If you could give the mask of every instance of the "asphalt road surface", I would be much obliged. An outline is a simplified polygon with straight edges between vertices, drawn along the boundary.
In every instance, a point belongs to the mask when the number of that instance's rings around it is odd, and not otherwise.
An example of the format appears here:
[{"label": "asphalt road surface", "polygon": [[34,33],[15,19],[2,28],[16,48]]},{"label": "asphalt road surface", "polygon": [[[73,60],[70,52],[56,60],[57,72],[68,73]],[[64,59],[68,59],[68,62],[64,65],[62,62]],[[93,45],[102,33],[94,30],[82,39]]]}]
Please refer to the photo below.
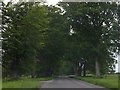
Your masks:
[{"label": "asphalt road surface", "polygon": [[47,81],[42,82],[42,84],[41,88],[98,88],[104,90],[109,90],[107,89],[106,89],[103,87],[91,84],[83,81],[70,78],[66,77],[60,77],[53,80]]}]

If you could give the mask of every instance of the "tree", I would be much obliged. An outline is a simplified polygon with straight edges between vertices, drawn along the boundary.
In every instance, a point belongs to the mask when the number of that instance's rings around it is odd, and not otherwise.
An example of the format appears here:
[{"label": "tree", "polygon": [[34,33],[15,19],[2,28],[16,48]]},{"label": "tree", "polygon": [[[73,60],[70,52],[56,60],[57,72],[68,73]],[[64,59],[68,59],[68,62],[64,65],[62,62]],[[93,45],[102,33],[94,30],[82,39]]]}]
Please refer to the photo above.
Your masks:
[{"label": "tree", "polygon": [[15,77],[24,74],[29,74],[33,72],[34,71],[37,59],[36,57],[38,48],[42,48],[43,47],[43,43],[44,33],[47,27],[48,20],[47,15],[47,9],[43,6],[38,6],[41,4],[37,3],[24,3],[16,4],[8,3],[8,5],[5,5],[3,8],[3,36],[2,34],[3,42],[3,66],[7,71],[8,73],[6,74],[10,73],[11,77]]},{"label": "tree", "polygon": [[64,28],[63,24],[64,20],[61,13],[62,13],[61,9],[57,7],[53,6],[49,6],[48,8],[47,6],[48,12],[48,17],[50,18],[49,21],[48,29],[47,30],[45,40],[45,46],[44,48],[39,50],[39,54],[38,55],[40,60],[39,61],[40,65],[42,65],[41,69],[38,70],[40,71],[37,71],[41,74],[40,75],[44,74],[47,75],[51,75],[59,72],[58,71],[58,70],[60,66],[59,64],[64,53],[65,41],[65,37]]},{"label": "tree", "polygon": [[[3,72],[4,76],[9,76],[15,78],[19,77],[22,75],[32,75],[32,77],[43,76],[51,76],[54,74],[58,74],[61,66],[66,69],[65,73],[76,73],[79,75],[86,75],[86,69],[93,73],[98,77],[102,74],[104,74],[109,71],[112,70],[115,63],[114,57],[119,53],[119,46],[120,42],[118,37],[120,33],[119,30],[119,22],[118,20],[120,16],[118,10],[119,12],[119,5],[115,3],[92,3],[88,2],[80,3],[63,3],[57,4],[60,6],[48,6],[43,3],[37,3],[33,2],[12,4],[10,1],[7,5],[3,4],[3,9],[2,7],[3,14],[2,19],[3,17],[2,28],[3,28],[2,32],[3,50],[2,49],[3,55]],[[103,66],[105,68],[99,68]],[[70,68],[72,71],[70,72]]]},{"label": "tree", "polygon": [[[80,46],[81,46],[80,49],[79,55],[83,58],[87,60],[88,63],[91,64],[92,68],[96,68],[92,70],[94,71],[96,69],[96,76],[100,76],[100,72],[104,70],[99,67],[101,66],[102,68],[102,65],[106,65],[107,71],[109,68],[109,66],[113,66],[115,60],[112,58],[114,58],[113,51],[113,49],[115,53],[118,50],[116,44],[119,43],[118,39],[119,38],[113,35],[118,35],[119,32],[113,28],[117,26],[114,25],[115,21],[115,17],[117,16],[116,11],[117,13],[117,4],[115,3],[91,3],[85,2],[87,3],[61,3],[60,5],[62,6],[66,13],[63,15],[66,15],[66,19],[68,23],[68,25],[72,27],[74,34],[70,36],[73,37],[75,37],[77,42],[81,42],[77,45]],[[111,42],[113,41],[114,43]],[[87,65],[89,66],[91,65]],[[94,63],[96,64],[93,64]]]}]

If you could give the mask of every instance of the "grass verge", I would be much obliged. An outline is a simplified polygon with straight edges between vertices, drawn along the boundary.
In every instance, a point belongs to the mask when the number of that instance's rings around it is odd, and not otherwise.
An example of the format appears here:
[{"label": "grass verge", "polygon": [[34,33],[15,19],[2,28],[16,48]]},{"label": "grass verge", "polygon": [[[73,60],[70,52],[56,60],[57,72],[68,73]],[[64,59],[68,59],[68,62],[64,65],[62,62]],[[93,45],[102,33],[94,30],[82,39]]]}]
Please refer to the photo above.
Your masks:
[{"label": "grass verge", "polygon": [[102,86],[108,88],[112,89],[113,90],[118,90],[118,75],[108,75],[102,78],[90,77],[82,77],[76,76],[75,79],[77,79],[85,81],[93,84]]},{"label": "grass verge", "polygon": [[42,81],[51,80],[52,78],[53,77],[48,77],[34,78],[22,77],[21,79],[12,81],[3,81],[2,84],[2,88],[36,88],[40,87],[41,83],[39,82]]}]

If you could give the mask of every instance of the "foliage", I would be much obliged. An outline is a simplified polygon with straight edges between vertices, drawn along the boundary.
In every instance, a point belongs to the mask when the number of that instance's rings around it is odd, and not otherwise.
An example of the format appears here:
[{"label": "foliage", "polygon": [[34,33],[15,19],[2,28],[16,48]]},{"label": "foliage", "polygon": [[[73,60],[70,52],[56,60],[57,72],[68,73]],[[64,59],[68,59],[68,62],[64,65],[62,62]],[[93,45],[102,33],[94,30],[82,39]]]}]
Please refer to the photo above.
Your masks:
[{"label": "foliage", "polygon": [[[112,3],[112,4],[108,2],[106,3],[90,3],[92,2],[73,3],[67,2],[69,3],[60,3],[60,7],[61,5],[65,11],[65,15],[67,23],[67,25],[72,28],[67,28],[69,31],[69,33],[72,29],[73,33],[69,36],[69,40],[70,40],[72,45],[70,51],[75,54],[74,60],[77,62],[81,62],[83,58],[84,61],[87,60],[87,68],[91,68],[91,72],[95,73],[95,62],[99,62],[100,67],[105,67],[104,69],[96,70],[104,74],[106,72],[109,70],[109,67],[113,68],[115,60],[114,58],[117,54],[118,53],[118,49],[116,49],[120,46],[116,46],[120,43],[118,37],[119,33],[118,29],[115,28],[118,23],[116,20],[117,15],[118,17],[117,10],[118,10],[117,7],[118,7],[116,3]],[[73,58],[72,53],[71,58]],[[115,35],[117,36],[114,36]],[[113,54],[114,53],[116,54]]]},{"label": "foliage", "polygon": [[42,48],[43,47],[42,42],[43,44],[43,39],[44,32],[46,29],[48,19],[46,13],[47,13],[45,8],[43,7],[39,7],[38,4],[31,5],[33,4],[31,3],[24,3],[12,5],[13,4],[8,3],[8,5],[4,6],[3,9],[3,32],[2,30],[3,36],[2,34],[3,42],[3,69],[7,70],[7,73],[11,73],[11,75],[24,74],[29,74],[34,70],[36,61],[37,60],[36,57],[38,48]]},{"label": "foliage", "polygon": [[[40,3],[36,2],[19,3],[15,4],[9,2],[6,6],[3,2],[2,9],[3,14],[2,17],[2,28],[3,56],[2,64],[3,66],[3,77],[10,77],[14,79],[19,77],[23,75],[31,75],[32,77],[47,76],[51,76],[54,74],[58,74],[61,69],[65,69],[65,73],[73,74],[81,72],[79,65],[80,62],[85,62],[84,74],[86,70],[99,76],[99,71],[101,75],[109,72],[113,70],[116,60],[114,59],[119,52],[120,40],[118,36],[120,35],[119,28],[119,20],[120,16],[119,12],[119,5],[115,3],[108,3],[110,2],[102,3],[93,3],[89,2],[79,3],[68,3],[70,2],[63,3],[59,3],[58,6],[48,6],[41,2]],[[97,61],[98,65],[94,65]],[[71,68],[73,71],[70,72]]]}]

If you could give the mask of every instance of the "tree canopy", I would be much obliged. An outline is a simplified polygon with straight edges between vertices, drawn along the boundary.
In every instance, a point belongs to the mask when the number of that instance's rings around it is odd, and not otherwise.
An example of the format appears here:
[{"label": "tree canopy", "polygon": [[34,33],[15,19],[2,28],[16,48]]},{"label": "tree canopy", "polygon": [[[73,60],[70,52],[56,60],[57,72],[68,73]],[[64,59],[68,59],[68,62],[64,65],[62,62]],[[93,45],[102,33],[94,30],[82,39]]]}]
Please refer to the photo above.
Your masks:
[{"label": "tree canopy", "polygon": [[[87,70],[97,76],[108,73],[108,72],[113,71],[116,60],[114,59],[119,52],[120,48],[120,40],[119,36],[120,34],[119,29],[120,23],[119,25],[120,12],[119,14],[120,5],[116,3],[112,3],[108,2],[104,3],[95,2],[97,3],[90,2],[72,3],[68,2],[60,3],[56,6],[48,6],[43,3],[30,2],[13,4],[13,3],[9,2],[6,6],[3,2],[2,9],[3,14],[2,17],[2,40],[3,44],[2,46],[3,58],[2,62],[3,70],[3,77],[12,77],[17,78],[23,75],[30,75],[33,77],[43,76],[47,76],[60,73],[72,74],[76,74],[81,75],[83,64],[84,66],[84,76]],[[62,69],[66,69],[63,71],[62,73]]]}]

